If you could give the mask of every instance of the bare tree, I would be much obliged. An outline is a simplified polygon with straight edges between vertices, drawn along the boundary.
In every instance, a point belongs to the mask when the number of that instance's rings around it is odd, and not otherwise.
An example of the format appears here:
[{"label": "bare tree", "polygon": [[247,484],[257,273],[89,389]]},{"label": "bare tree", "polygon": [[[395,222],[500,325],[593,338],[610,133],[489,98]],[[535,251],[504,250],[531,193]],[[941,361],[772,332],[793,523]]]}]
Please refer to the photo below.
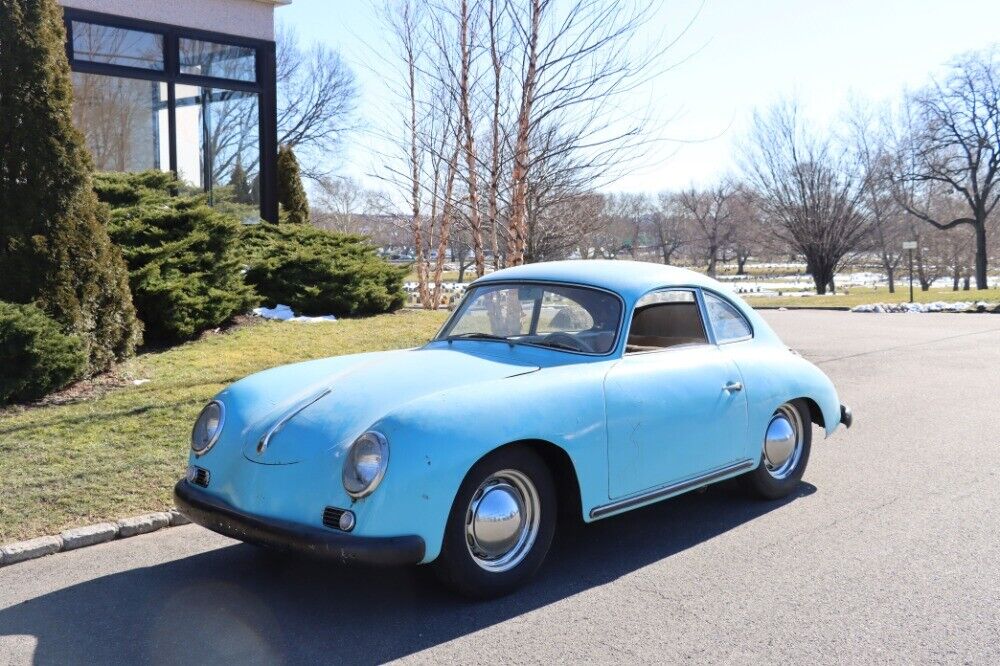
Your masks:
[{"label": "bare tree", "polygon": [[[954,62],[946,79],[910,96],[908,100],[914,122],[900,138],[898,159],[893,176],[905,194],[897,200],[911,214],[939,229],[945,230],[968,224],[975,232],[975,277],[977,289],[987,289],[989,217],[1000,200],[1000,100],[1000,52],[993,50],[967,54]],[[922,197],[912,196],[912,192],[934,184],[943,184],[959,195],[965,203],[964,211],[955,217],[939,218],[926,208],[914,203]]]},{"label": "bare tree", "polygon": [[675,193],[667,192],[661,192],[658,196],[658,208],[652,217],[653,227],[657,245],[664,264],[671,264],[674,255],[688,245],[690,241],[691,231],[688,218],[678,201],[678,197]]},{"label": "bare tree", "polygon": [[315,226],[343,233],[368,233],[366,214],[371,206],[371,195],[354,180],[350,178],[337,178],[325,177],[320,179],[312,208],[311,221]]},{"label": "bare tree", "polygon": [[[433,280],[434,284],[433,293],[433,309],[437,309],[441,303],[442,274],[445,258],[451,235],[451,226],[455,215],[454,184],[457,173],[459,152],[462,142],[456,133],[452,142],[453,148],[446,167],[445,180],[442,202],[442,213],[438,231],[438,243]],[[479,257],[477,254],[477,276],[480,276],[478,261]],[[482,244],[480,235],[479,246],[480,253]],[[475,239],[472,243],[475,247]]]},{"label": "bare tree", "polygon": [[948,248],[941,238],[941,232],[921,221],[914,220],[910,230],[910,238],[916,240],[918,246],[914,252],[914,263],[918,283],[921,291],[928,291],[934,282],[948,274]]},{"label": "bare tree", "polygon": [[620,193],[609,195],[605,199],[603,215],[604,219],[603,224],[616,228],[618,240],[616,250],[625,250],[635,260],[639,259],[644,246],[652,245],[650,238],[652,234],[654,208],[650,196],[644,193]]},{"label": "bare tree", "polygon": [[899,205],[892,182],[893,155],[890,138],[886,132],[885,118],[879,119],[870,109],[856,104],[848,120],[857,159],[863,173],[863,203],[871,216],[872,226],[872,248],[878,255],[882,268],[886,275],[890,294],[895,292],[895,274],[904,254],[901,245],[908,230],[904,220],[905,210]]},{"label": "bare tree", "polygon": [[765,214],[772,220],[776,235],[790,247],[805,257],[818,294],[825,294],[828,288],[835,288],[834,276],[846,258],[864,244],[871,225],[870,218],[863,205],[864,180],[857,175],[857,165],[852,163],[848,151],[837,147],[831,138],[821,138],[801,123],[795,103],[777,104],[765,112],[755,112],[749,139],[744,149],[745,172],[758,195]]},{"label": "bare tree", "polygon": [[692,188],[680,193],[677,200],[680,206],[690,218],[694,232],[693,242],[703,249],[704,262],[709,276],[715,277],[720,256],[729,246],[735,233],[734,214],[732,201],[736,194],[736,188],[731,182],[724,182],[709,189],[699,190]]},{"label": "bare tree", "polygon": [[511,49],[507,23],[503,20],[507,13],[508,2],[504,0],[488,0],[486,19],[487,23],[492,84],[490,104],[491,110],[490,135],[490,159],[487,184],[487,222],[489,226],[494,269],[501,268],[500,252],[500,192],[502,173],[502,155],[504,151],[504,144],[501,139],[502,126],[501,119],[504,112],[504,93],[505,71],[504,64],[507,60]]},{"label": "bare tree", "polygon": [[521,98],[518,115],[515,146],[513,171],[511,179],[512,200],[509,227],[510,236],[508,254],[508,261],[511,266],[523,263],[525,248],[527,244],[527,196],[529,160],[528,150],[532,125],[531,117],[538,77],[538,52],[542,15],[549,3],[545,0],[530,0],[530,11],[529,28],[525,32],[526,42],[527,62],[521,84]]},{"label": "bare tree", "polygon": [[763,247],[763,239],[767,231],[761,206],[757,196],[752,190],[744,186],[739,186],[730,203],[732,211],[732,223],[733,231],[729,241],[730,246],[737,264],[737,275],[745,275],[747,261]]},{"label": "bare tree", "polygon": [[[565,257],[582,248],[581,255],[593,252],[580,241],[594,232],[597,206],[593,192],[610,173],[617,173],[650,142],[641,118],[625,117],[617,103],[649,79],[658,54],[670,44],[635,54],[630,43],[656,7],[640,0],[575,0],[567,5],[550,0],[464,0],[423,4],[418,16],[413,0],[387,0],[385,15],[394,46],[392,56],[380,55],[393,63],[399,74],[385,79],[396,97],[405,102],[408,121],[386,131],[391,143],[399,144],[399,154],[387,154],[374,175],[393,184],[406,203],[418,243],[414,243],[419,283],[431,280],[435,244],[459,245],[445,236],[462,232],[469,242],[477,275],[485,272],[487,255],[491,251],[494,266]],[[445,181],[455,144],[440,141],[443,124],[454,118],[459,148],[458,179],[450,189]],[[430,307],[434,300],[429,288],[424,303]],[[400,19],[407,11],[415,17],[407,22]],[[406,49],[407,39],[422,48]]]},{"label": "bare tree", "polygon": [[[519,96],[511,176],[508,263],[514,265],[524,262],[527,239],[529,180],[540,162],[570,156],[575,178],[593,188],[604,178],[621,173],[650,147],[651,139],[647,119],[631,117],[621,111],[621,102],[647,83],[673,41],[659,40],[656,47],[640,50],[630,48],[642,29],[651,23],[660,3],[636,0],[575,0],[566,4],[550,0],[528,0],[526,9],[510,11],[521,54],[521,66],[517,76]],[[550,132],[546,142],[535,141],[535,135]],[[547,150],[535,153],[532,148],[545,144]]]},{"label": "bare tree", "polygon": [[420,4],[414,0],[403,0],[394,4],[387,4],[384,14],[393,32],[393,37],[403,63],[404,79],[402,97],[406,104],[406,132],[407,154],[406,159],[410,216],[410,226],[413,238],[414,255],[418,286],[418,296],[424,308],[432,307],[431,294],[428,288],[428,270],[421,205],[423,196],[422,167],[424,159],[422,130],[418,123],[418,106],[420,102],[418,95],[418,65],[424,46],[421,25]]},{"label": "bare tree", "polygon": [[304,48],[295,32],[287,28],[280,28],[276,37],[277,83],[278,103],[277,116],[278,144],[292,146],[302,162],[303,174],[311,178],[318,178],[329,173],[330,155],[336,151],[345,133],[354,128],[354,119],[357,97],[357,86],[354,74],[336,49],[318,43]]},{"label": "bare tree", "polygon": [[461,61],[459,83],[460,112],[464,134],[464,150],[467,170],[466,179],[469,201],[469,227],[471,233],[476,275],[481,277],[485,272],[485,263],[482,231],[479,206],[479,194],[477,176],[479,167],[471,105],[472,90],[470,80],[472,65],[472,34],[475,30],[475,18],[470,11],[468,0],[460,0],[458,21],[459,31],[460,57]]}]

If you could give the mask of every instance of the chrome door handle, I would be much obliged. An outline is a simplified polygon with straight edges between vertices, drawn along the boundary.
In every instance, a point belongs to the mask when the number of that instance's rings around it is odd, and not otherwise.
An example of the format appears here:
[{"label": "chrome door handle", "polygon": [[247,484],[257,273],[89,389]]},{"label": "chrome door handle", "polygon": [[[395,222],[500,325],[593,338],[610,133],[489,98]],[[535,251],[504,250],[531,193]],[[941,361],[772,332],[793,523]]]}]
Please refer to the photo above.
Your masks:
[{"label": "chrome door handle", "polygon": [[742,383],[738,382],[728,382],[723,388],[724,391],[731,393],[741,391],[743,387]]}]

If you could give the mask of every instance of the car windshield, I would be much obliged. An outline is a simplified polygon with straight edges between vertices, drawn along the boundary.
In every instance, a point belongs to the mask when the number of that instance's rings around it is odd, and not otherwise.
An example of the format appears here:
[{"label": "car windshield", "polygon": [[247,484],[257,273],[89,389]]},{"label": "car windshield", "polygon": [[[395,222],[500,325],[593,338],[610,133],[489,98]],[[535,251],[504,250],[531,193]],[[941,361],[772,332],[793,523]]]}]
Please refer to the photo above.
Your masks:
[{"label": "car windshield", "polygon": [[490,340],[512,344],[528,344],[587,354],[607,354],[613,349],[622,313],[621,300],[612,294],[588,288],[539,283],[482,284],[469,290],[458,309],[438,335],[437,340],[473,339]]}]

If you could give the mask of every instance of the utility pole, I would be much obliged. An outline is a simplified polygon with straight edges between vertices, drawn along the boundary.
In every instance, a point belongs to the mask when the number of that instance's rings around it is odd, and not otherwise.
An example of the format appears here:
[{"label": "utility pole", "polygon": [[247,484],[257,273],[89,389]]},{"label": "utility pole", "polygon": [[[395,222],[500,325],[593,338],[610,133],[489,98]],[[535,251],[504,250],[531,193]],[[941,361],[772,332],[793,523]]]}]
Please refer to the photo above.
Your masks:
[{"label": "utility pole", "polygon": [[902,244],[903,249],[908,250],[909,276],[909,302],[914,303],[913,276],[913,250],[917,248],[917,241],[904,241]]}]

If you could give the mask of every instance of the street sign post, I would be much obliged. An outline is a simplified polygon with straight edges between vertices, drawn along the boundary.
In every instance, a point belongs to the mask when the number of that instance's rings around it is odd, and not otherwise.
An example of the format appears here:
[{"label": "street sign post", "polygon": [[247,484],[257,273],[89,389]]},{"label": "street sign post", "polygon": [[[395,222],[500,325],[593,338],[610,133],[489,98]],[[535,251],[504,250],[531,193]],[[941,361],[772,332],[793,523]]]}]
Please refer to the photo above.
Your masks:
[{"label": "street sign post", "polygon": [[913,278],[913,252],[917,247],[917,241],[903,241],[902,246],[903,249],[908,251],[909,273],[909,302],[914,303]]}]

